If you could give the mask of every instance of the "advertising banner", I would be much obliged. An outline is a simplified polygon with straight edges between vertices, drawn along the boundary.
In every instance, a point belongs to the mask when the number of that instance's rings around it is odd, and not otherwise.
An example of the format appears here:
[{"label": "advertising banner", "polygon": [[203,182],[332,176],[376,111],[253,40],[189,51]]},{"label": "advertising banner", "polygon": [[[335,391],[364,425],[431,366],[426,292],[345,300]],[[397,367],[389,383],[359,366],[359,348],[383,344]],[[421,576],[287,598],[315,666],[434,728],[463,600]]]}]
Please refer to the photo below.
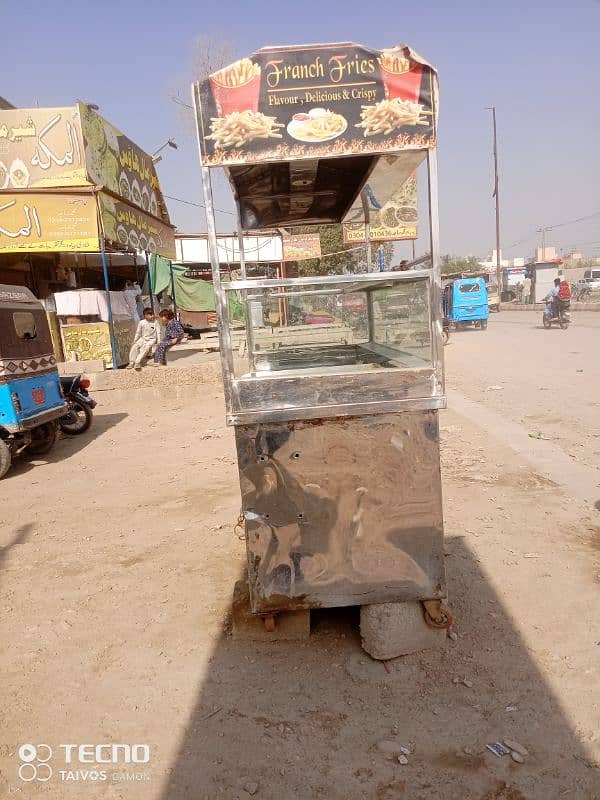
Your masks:
[{"label": "advertising banner", "polygon": [[158,218],[169,224],[170,222],[154,165],[150,156],[143,151],[132,141],[92,109],[80,102],[79,106],[85,153],[85,164],[90,182],[107,189],[129,204],[135,206],[150,215]]},{"label": "advertising banner", "polygon": [[0,193],[0,253],[19,252],[97,252],[99,248],[99,241],[96,200],[93,194],[74,194],[44,192]]},{"label": "advertising banner", "polygon": [[436,71],[405,45],[378,52],[352,43],[335,44],[274,48],[265,48],[218,71],[196,86],[195,101],[202,158],[204,165],[229,165],[258,162],[377,153],[435,146]]},{"label": "advertising banner", "polygon": [[[377,200],[376,196],[369,185],[365,186],[370,205],[370,219],[369,232],[370,240],[377,242],[412,239],[418,238],[417,178],[414,173],[381,205]],[[363,222],[343,224],[343,240],[345,244],[365,242],[365,227]]]},{"label": "advertising banner", "polygon": [[84,151],[79,113],[75,107],[0,110],[0,190],[54,187],[80,186],[87,184]]},{"label": "advertising banner", "polygon": [[282,237],[283,253],[283,261],[292,261],[319,258],[321,257],[321,244],[319,234],[297,234]]},{"label": "advertising banner", "polygon": [[176,259],[174,229],[160,220],[125,202],[102,192],[98,196],[102,229],[107,242],[114,245],[131,250],[144,250],[150,253],[155,253],[170,259]]}]

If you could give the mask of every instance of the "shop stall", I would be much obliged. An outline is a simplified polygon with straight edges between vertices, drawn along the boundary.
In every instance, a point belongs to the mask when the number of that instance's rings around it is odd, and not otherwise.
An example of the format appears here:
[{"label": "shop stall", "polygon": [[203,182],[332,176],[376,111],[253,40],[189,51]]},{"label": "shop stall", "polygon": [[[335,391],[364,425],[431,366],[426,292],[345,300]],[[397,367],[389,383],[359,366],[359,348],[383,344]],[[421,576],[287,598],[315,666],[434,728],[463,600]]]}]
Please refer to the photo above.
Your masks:
[{"label": "shop stall", "polygon": [[[445,588],[438,410],[445,407],[436,162],[437,82],[435,70],[405,45],[377,52],[349,42],[324,45],[266,48],[223,69],[193,87],[213,276],[216,296],[227,421],[235,429],[251,608],[272,629],[276,613],[298,609],[397,602],[423,603],[423,617],[431,626],[448,627],[451,616],[444,606]],[[343,223],[362,228],[366,273],[250,280],[244,271],[243,236],[250,230]],[[371,261],[370,230],[372,211],[391,207],[401,188],[419,176],[426,180],[432,267],[382,273]],[[233,190],[238,211],[241,279],[223,282],[214,220],[211,169],[224,168]],[[234,292],[244,307],[247,348],[233,348],[229,295]],[[314,316],[327,313],[334,328],[351,330],[346,339],[320,339]],[[282,332],[275,343],[266,341],[264,321],[274,307],[284,309],[277,322]]]},{"label": "shop stall", "polygon": [[[174,234],[151,157],[87,105],[79,102],[73,107],[34,109],[13,109],[0,112],[0,277],[29,287],[47,305],[56,353],[61,346],[65,358],[102,358],[108,367],[123,364],[123,353],[132,325],[121,325],[121,314],[113,314],[114,291],[121,290],[127,281],[143,280],[150,254],[158,253],[172,259],[175,255]],[[82,290],[103,290],[105,314],[56,314],[53,295]],[[60,338],[56,334],[57,321],[61,319]],[[66,323],[66,317],[77,318],[79,322]],[[78,331],[65,329],[75,324],[81,327]]]}]

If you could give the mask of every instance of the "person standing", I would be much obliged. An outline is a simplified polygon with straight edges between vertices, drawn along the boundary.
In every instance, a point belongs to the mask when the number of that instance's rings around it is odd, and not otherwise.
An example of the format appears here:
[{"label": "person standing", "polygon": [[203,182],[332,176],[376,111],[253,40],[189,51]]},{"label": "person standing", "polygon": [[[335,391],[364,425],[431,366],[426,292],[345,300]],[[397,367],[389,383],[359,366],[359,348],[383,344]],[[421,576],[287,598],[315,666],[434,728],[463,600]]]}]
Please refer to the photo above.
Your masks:
[{"label": "person standing", "polygon": [[531,296],[531,291],[532,285],[531,278],[527,275],[524,280],[523,285],[523,302],[527,304],[532,303]]},{"label": "person standing", "polygon": [[181,324],[175,317],[174,313],[169,309],[165,309],[160,312],[159,317],[162,324],[166,327],[164,339],[159,343],[154,356],[154,366],[166,366],[166,353],[168,349],[182,341],[185,336],[185,332]]},{"label": "person standing", "polygon": [[160,331],[159,326],[155,319],[154,311],[150,308],[145,308],[143,311],[143,318],[138,324],[132,346],[130,350],[129,357],[128,369],[141,369],[145,359],[150,353],[153,347],[158,345],[160,336]]}]

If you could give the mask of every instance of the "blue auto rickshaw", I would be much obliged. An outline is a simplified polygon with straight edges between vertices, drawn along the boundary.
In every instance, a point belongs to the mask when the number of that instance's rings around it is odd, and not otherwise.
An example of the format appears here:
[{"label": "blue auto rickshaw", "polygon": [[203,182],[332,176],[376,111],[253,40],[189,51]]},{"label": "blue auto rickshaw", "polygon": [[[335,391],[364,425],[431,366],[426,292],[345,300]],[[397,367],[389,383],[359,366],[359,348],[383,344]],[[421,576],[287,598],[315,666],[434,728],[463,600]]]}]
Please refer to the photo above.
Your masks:
[{"label": "blue auto rickshaw", "polygon": [[482,329],[487,329],[489,313],[487,288],[483,277],[456,279],[447,283],[443,292],[443,303],[444,317],[457,329],[470,325]]},{"label": "blue auto rickshaw", "polygon": [[45,454],[54,446],[57,436],[57,421],[66,411],[59,380],[48,321],[43,306],[26,287],[0,284],[0,479],[6,474],[15,456],[25,452],[35,455]]}]

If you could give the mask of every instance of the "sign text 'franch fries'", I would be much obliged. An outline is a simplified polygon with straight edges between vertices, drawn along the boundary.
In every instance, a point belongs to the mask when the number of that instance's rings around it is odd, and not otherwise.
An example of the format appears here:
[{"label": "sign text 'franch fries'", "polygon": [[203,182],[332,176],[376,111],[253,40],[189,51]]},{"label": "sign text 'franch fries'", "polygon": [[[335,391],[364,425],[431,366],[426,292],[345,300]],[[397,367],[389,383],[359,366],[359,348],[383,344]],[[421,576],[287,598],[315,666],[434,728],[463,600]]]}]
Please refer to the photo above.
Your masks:
[{"label": "sign text 'franch fries'", "polygon": [[195,87],[195,102],[203,163],[207,165],[231,165],[255,162],[378,153],[435,146],[437,80],[435,70],[404,45],[377,52],[351,43],[275,48],[265,48],[214,73]]}]

